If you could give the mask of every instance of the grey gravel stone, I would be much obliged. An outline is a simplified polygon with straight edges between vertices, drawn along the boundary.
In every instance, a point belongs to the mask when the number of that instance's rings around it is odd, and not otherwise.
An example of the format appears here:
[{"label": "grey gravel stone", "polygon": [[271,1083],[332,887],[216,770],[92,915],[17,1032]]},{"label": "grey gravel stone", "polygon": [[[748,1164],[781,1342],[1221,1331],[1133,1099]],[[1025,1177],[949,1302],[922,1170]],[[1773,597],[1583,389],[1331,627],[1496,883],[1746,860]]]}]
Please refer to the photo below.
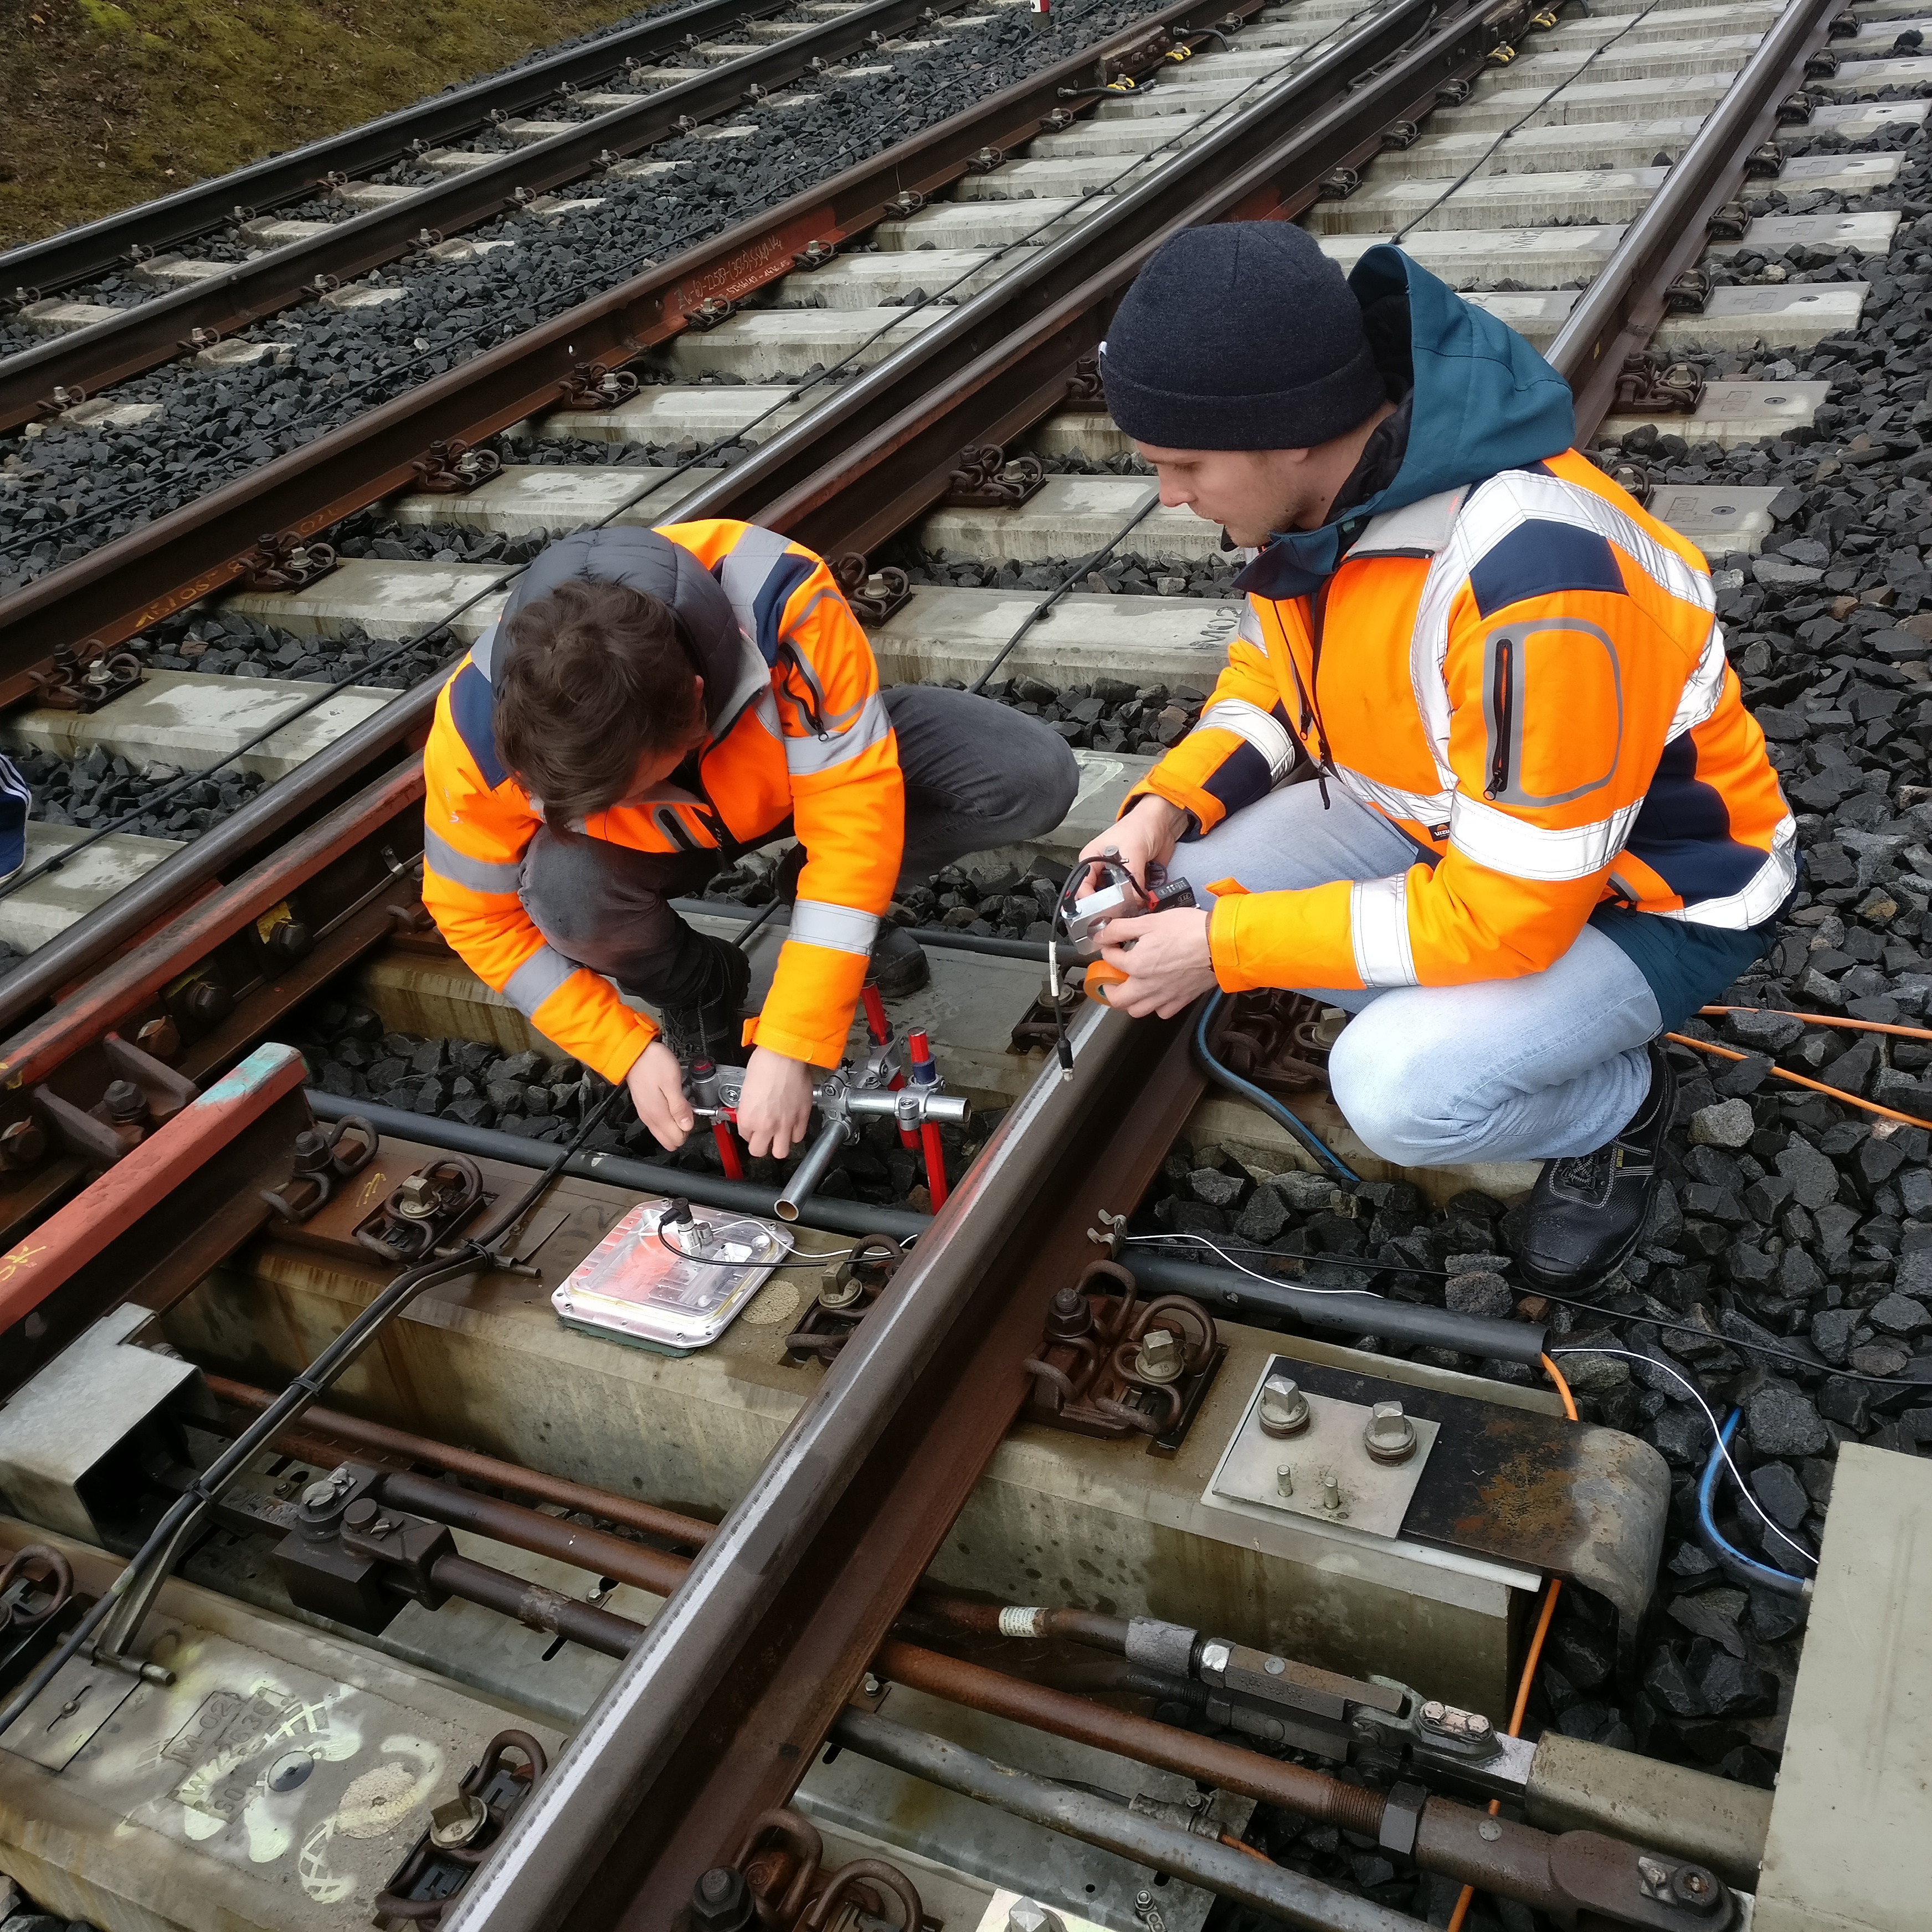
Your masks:
[{"label": "grey gravel stone", "polygon": [[1830,1161],[1808,1142],[1796,1138],[1775,1157],[1778,1172],[1792,1183],[1795,1197],[1803,1206],[1814,1209],[1836,1198],[1838,1174]]},{"label": "grey gravel stone", "polygon": [[1505,1318],[1514,1311],[1514,1296],[1502,1276],[1492,1272],[1478,1271],[1454,1276],[1444,1284],[1445,1306],[1454,1312]]},{"label": "grey gravel stone", "polygon": [[1747,1147],[1755,1130],[1755,1120],[1748,1101],[1736,1098],[1698,1109],[1690,1118],[1688,1137],[1694,1144],[1728,1148]]},{"label": "grey gravel stone", "polygon": [[1745,1424],[1753,1450],[1760,1456],[1768,1457],[1822,1454],[1829,1446],[1831,1438],[1813,1404],[1788,1383],[1774,1380],[1765,1384],[1744,1400]]}]

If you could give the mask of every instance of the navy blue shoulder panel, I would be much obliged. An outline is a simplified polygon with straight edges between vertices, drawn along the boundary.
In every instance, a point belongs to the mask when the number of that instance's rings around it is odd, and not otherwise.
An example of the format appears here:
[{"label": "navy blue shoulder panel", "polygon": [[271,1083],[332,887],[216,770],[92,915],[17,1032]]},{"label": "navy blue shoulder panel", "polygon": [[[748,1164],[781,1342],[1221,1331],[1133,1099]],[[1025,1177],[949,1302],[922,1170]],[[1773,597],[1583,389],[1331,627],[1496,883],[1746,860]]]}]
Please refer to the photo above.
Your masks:
[{"label": "navy blue shoulder panel", "polygon": [[1469,583],[1480,613],[1486,617],[1516,602],[1574,590],[1624,594],[1624,586],[1615,555],[1605,538],[1574,524],[1554,520],[1532,519],[1522,523],[1489,550],[1470,572]]},{"label": "navy blue shoulder panel", "polygon": [[504,783],[509,775],[499,757],[494,731],[493,693],[490,684],[474,664],[466,662],[450,686],[450,716],[488,788],[494,790]]},{"label": "navy blue shoulder panel", "polygon": [[754,603],[755,642],[766,664],[775,664],[781,642],[780,629],[785,610],[794,593],[812,574],[818,566],[815,560],[788,554],[778,558],[759,591]]}]

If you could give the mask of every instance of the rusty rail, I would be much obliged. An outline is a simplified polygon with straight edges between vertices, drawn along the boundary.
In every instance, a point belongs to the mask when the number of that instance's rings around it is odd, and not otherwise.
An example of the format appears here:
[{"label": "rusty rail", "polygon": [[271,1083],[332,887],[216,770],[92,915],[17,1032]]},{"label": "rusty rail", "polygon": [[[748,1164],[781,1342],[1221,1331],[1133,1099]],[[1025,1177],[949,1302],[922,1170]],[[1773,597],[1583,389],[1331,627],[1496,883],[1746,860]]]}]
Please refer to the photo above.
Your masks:
[{"label": "rusty rail", "polygon": [[791,0],[697,0],[697,4],[655,13],[640,23],[455,90],[334,136],[202,182],[94,222],[0,254],[0,290],[27,284],[48,293],[124,267],[137,249],[152,254],[192,239],[228,222],[238,202],[264,211],[309,195],[332,172],[360,175],[400,160],[418,140],[441,142],[485,124],[494,112],[513,116],[554,97],[564,88],[610,75],[631,60],[648,62],[682,49],[687,33],[706,35],[784,10]]},{"label": "rusty rail", "polygon": [[[1087,82],[1096,64],[1143,52],[1142,71],[1163,57],[1148,44],[1151,30],[1176,26],[1193,10],[1191,0],[1172,0],[1130,30],[1066,59],[544,323],[182,507],[44,575],[0,602],[0,682],[20,675],[78,638],[116,644],[229,584],[243,568],[265,530],[310,536],[350,513],[413,484],[416,463],[436,441],[472,442],[560,404],[587,365],[619,366],[674,336],[707,299],[736,299],[793,270],[794,256],[817,242],[828,248],[886,218],[900,195],[930,196],[967,172],[970,159],[988,145],[1006,148],[1032,137],[1060,108],[1060,90]],[[1238,14],[1257,12],[1264,0],[1232,0]]]},{"label": "rusty rail", "polygon": [[[1228,220],[1291,219],[1314,202],[1336,170],[1364,164],[1394,123],[1426,121],[1444,83],[1478,71],[1488,51],[1528,25],[1527,5],[1438,10],[1427,4],[1394,7],[1196,142],[1144,182],[1107,199],[1070,234],[958,308],[680,505],[680,515],[746,518],[820,546],[836,526],[843,545],[864,550],[904,526],[944,494],[964,447],[1010,442],[1064,404],[1077,362],[1096,352],[1114,304],[1154,250],[1181,227]],[[856,490],[867,506],[855,519],[850,503]]]},{"label": "rusty rail", "polygon": [[[58,410],[56,388],[91,394],[178,355],[200,332],[224,336],[410,253],[425,230],[444,236],[514,209],[526,198],[594,174],[604,156],[630,155],[682,132],[681,122],[706,121],[741,107],[749,89],[775,92],[814,70],[812,64],[844,59],[877,35],[890,38],[916,22],[934,0],[876,0],[674,86],[640,96],[636,106],[616,110],[424,189],[405,200],[340,222],[328,233],[271,250],[212,279],[160,296],[106,320],[0,362],[0,433]],[[697,10],[726,26],[782,11],[789,0],[734,0]],[[670,27],[658,21],[649,42],[658,55],[682,47],[687,16],[679,14]],[[293,191],[326,191],[318,178]],[[484,110],[470,108],[469,125],[483,118]],[[964,0],[940,0],[950,11]]]}]

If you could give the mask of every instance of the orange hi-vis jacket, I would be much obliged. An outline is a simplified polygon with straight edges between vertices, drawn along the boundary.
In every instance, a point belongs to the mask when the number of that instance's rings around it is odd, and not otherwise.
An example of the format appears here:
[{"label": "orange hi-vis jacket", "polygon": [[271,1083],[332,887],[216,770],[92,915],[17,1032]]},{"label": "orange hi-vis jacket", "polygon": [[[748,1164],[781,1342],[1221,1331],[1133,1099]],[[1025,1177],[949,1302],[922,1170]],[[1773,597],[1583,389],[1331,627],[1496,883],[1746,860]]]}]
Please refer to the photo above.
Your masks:
[{"label": "orange hi-vis jacket", "polygon": [[1573,449],[1372,516],[1319,589],[1281,601],[1252,593],[1227,665],[1197,724],[1138,787],[1191,812],[1204,832],[1280,784],[1303,757],[1324,761],[1324,781],[1393,821],[1417,846],[1417,862],[1394,878],[1247,894],[1238,880],[1219,882],[1208,931],[1216,978],[1229,992],[1281,986],[1376,988],[1503,980],[1545,970],[1568,950],[1600,903],[1722,929],[1756,928],[1777,913],[1796,884],[1796,826],[1725,654],[1705,559]]},{"label": "orange hi-vis jacket", "polygon": [[599,974],[575,965],[548,944],[519,898],[520,866],[542,812],[500,762],[493,728],[491,672],[516,611],[572,578],[622,582],[670,603],[704,681],[708,736],[696,757],[697,790],[668,782],[649,797],[590,817],[577,830],[638,850],[670,854],[733,850],[760,842],[790,820],[808,856],[771,991],[746,1038],[801,1062],[835,1066],[842,1058],[874,937],[897,877],[904,835],[904,794],[896,745],[868,640],[821,559],[754,524],[722,520],[580,532],[550,545],[520,580],[502,622],[463,660],[440,697],[426,751],[424,903],[458,956],[556,1046],[614,1082],[622,1079],[658,1030]]}]

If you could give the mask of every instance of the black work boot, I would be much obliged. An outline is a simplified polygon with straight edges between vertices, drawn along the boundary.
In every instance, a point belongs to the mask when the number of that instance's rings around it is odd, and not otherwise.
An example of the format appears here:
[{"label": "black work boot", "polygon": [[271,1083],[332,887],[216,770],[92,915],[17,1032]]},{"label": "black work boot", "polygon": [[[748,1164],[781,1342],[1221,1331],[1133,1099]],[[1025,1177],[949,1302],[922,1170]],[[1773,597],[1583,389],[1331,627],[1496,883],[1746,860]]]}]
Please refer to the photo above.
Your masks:
[{"label": "black work boot", "polygon": [[729,942],[710,935],[693,934],[703,941],[707,957],[697,998],[688,1004],[663,1004],[660,1012],[664,1037],[682,1064],[705,1058],[724,1064],[740,1064],[745,1001],[751,978],[751,962],[744,952]]},{"label": "black work boot", "polygon": [[922,948],[908,930],[887,921],[882,922],[870,951],[868,977],[874,981],[883,996],[897,998],[917,991],[929,983],[930,965]]},{"label": "black work boot", "polygon": [[1518,1260],[1525,1278],[1534,1286],[1567,1298],[1594,1300],[1605,1280],[1636,1247],[1661,1178],[1657,1160],[1677,1096],[1676,1076],[1660,1042],[1652,1040],[1648,1048],[1652,1075],[1647,1095],[1630,1120],[1611,1141],[1588,1155],[1546,1160],[1530,1197]]}]

